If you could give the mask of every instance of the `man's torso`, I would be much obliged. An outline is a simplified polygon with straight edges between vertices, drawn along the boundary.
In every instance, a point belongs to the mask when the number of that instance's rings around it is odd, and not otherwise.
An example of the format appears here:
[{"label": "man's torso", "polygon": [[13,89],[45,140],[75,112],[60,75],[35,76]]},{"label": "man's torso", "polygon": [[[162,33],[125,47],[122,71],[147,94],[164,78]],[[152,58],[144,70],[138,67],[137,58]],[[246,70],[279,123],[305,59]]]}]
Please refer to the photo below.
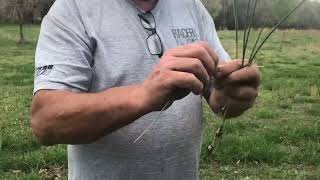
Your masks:
[{"label": "man's torso", "polygon": [[[116,180],[141,179],[197,179],[197,174],[201,140],[202,120],[201,122],[202,109],[200,97],[191,94],[185,98],[174,103],[169,109],[162,113],[155,125],[136,143],[132,143],[156,116],[157,112],[151,113],[89,145],[68,146],[69,164],[69,179],[112,179]],[[94,54],[94,61],[92,65],[93,73],[89,92],[98,92],[109,88],[128,85],[142,82],[152,70],[154,65],[158,63],[159,58],[149,54],[146,40],[150,33],[141,24],[138,16],[141,12],[127,0],[94,0],[90,1],[75,0],[88,35],[95,44]],[[166,0],[160,0],[152,12],[155,18],[157,26],[157,32],[161,38],[165,49],[167,49],[200,40],[199,18],[197,12],[197,8],[193,0],[174,1]]]}]

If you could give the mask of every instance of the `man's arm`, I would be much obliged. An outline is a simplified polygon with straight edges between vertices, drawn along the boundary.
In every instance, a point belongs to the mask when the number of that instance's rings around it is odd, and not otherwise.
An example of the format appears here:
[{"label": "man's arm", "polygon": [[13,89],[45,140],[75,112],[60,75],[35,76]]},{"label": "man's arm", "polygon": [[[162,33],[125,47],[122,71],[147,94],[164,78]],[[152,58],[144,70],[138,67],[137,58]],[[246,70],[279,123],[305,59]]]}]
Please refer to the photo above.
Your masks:
[{"label": "man's arm", "polygon": [[85,93],[75,93],[67,91],[57,90],[41,90],[34,96],[32,107],[31,123],[34,133],[39,139],[41,143],[46,145],[61,144],[80,144],[89,143],[117,129],[126,125],[142,116],[150,111],[146,105],[147,105],[146,99],[147,97],[142,86],[137,85],[111,89],[98,93],[93,94]]},{"label": "man's arm", "polygon": [[41,90],[37,92],[33,100],[31,119],[32,128],[35,134],[43,144],[49,145],[58,144],[85,144],[93,142],[101,137],[126,125],[146,114],[153,111],[161,110],[168,101],[175,97],[177,90],[184,89],[187,93],[178,97],[182,98],[191,92],[197,95],[201,94],[204,86],[215,71],[218,58],[211,52],[207,43],[200,42],[168,50],[161,59],[159,63],[143,83],[126,87],[112,88],[99,93],[74,93],[69,91],[55,90]]}]

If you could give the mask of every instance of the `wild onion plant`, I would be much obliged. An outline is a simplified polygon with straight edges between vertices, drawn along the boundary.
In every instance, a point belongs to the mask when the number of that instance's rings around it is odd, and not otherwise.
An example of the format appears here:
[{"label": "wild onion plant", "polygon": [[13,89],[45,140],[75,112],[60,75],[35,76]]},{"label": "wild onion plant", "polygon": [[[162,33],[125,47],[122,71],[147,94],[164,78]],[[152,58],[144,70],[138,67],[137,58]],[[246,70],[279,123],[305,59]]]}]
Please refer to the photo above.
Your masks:
[{"label": "wild onion plant", "polygon": [[[303,0],[285,16],[275,25],[262,41],[258,47],[258,44],[260,41],[261,36],[265,28],[266,24],[266,21],[265,23],[261,29],[253,47],[252,51],[249,57],[247,64],[245,64],[246,55],[248,42],[249,41],[252,24],[253,19],[255,15],[258,0],[253,0],[253,9],[250,15],[250,9],[252,5],[252,0],[248,0],[244,25],[243,45],[242,48],[242,67],[245,67],[250,66],[253,64],[256,57],[265,43],[278,28],[281,24],[287,20],[300,6],[304,4],[307,0]],[[222,110],[222,116],[223,118],[222,123],[215,133],[215,137],[211,143],[208,147],[209,153],[211,153],[221,141],[224,131],[223,132],[224,125],[226,121],[227,107],[225,106]],[[233,10],[235,22],[236,40],[236,59],[238,59],[239,48],[238,35],[239,37],[238,29],[239,31],[238,20],[239,16],[238,15],[238,0],[233,0]]]},{"label": "wild onion plant", "polygon": [[[245,67],[252,65],[257,55],[260,51],[263,46],[266,42],[279,26],[289,18],[301,5],[308,0],[303,0],[274,26],[264,39],[262,41],[258,47],[259,42],[266,25],[266,22],[263,26],[260,31],[249,58],[246,63],[246,54],[251,31],[252,27],[253,18],[255,17],[256,8],[257,6],[258,0],[248,0],[245,18],[244,27],[244,32],[242,50],[242,66]],[[212,152],[215,148],[217,144],[221,141],[223,133],[223,129],[226,119],[227,108],[226,106],[222,108],[222,113],[223,121],[222,123],[216,132],[215,136],[212,142],[208,147],[209,152]],[[233,0],[233,12],[235,21],[236,41],[236,59],[240,58],[239,57],[239,25],[238,4],[238,0]],[[164,106],[162,110],[158,113],[156,117],[144,131],[135,139],[134,144],[153,126],[160,116],[162,112],[166,109],[172,104],[173,100],[169,100]],[[250,15],[250,9],[253,2],[253,9]],[[219,138],[219,142],[217,141]]]}]

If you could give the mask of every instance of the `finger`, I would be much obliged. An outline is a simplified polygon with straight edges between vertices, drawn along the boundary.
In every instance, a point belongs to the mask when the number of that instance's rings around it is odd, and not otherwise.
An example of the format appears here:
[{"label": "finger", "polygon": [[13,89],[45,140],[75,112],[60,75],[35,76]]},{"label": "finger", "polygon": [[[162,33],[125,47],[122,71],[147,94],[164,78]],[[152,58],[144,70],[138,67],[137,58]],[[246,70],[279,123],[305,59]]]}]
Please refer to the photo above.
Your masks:
[{"label": "finger", "polygon": [[242,68],[243,68],[242,63],[242,61],[240,60],[235,60],[228,62],[224,64],[218,66],[217,69],[216,77],[214,78],[218,79],[222,79],[228,76],[232,73]]},{"label": "finger", "polygon": [[245,67],[239,70],[232,72],[223,82],[224,85],[229,84],[245,84],[250,86],[257,87],[260,85],[261,78],[260,77],[259,71],[257,67],[257,66],[254,65],[252,66]]},{"label": "finger", "polygon": [[248,100],[250,101],[255,99],[258,95],[258,90],[256,88],[249,86],[231,86],[233,85],[225,87],[225,94],[230,97],[234,99],[241,100]]},{"label": "finger", "polygon": [[228,60],[222,60],[220,59],[217,67],[218,67],[225,64],[229,62]]},{"label": "finger", "polygon": [[226,118],[234,118],[239,116],[243,114],[244,112],[253,107],[254,103],[254,100],[250,101],[241,101],[229,98],[226,105],[226,115],[225,113]]},{"label": "finger", "polygon": [[[219,63],[219,57],[217,55],[207,42],[201,41],[203,42],[199,42],[187,45],[188,46],[184,46],[184,48],[196,49],[200,51],[204,51],[204,53],[207,53],[210,57],[210,59],[203,59],[209,61],[207,62],[203,62],[209,66],[209,69],[212,70],[212,75],[214,74]],[[211,66],[211,69],[210,68]]]},{"label": "finger", "polygon": [[[226,104],[227,103],[224,101],[228,98],[224,95],[226,94],[222,92],[222,90],[215,89],[214,92],[215,92],[214,95],[209,96],[210,99],[208,101],[210,106],[214,113],[218,114],[221,113],[221,112],[223,108]],[[225,103],[216,103],[218,102],[225,102]]]},{"label": "finger", "polygon": [[168,55],[170,56],[186,58],[196,58],[200,60],[202,60],[201,61],[210,77],[211,76],[212,76],[215,71],[216,67],[215,62],[207,51],[206,48],[199,44],[191,44],[183,46],[173,49],[167,51],[164,56]]},{"label": "finger", "polygon": [[168,76],[173,77],[171,78],[167,78],[168,82],[169,80],[168,85],[172,88],[177,89],[187,89],[191,91],[196,95],[200,95],[203,90],[204,85],[203,84],[194,74],[184,72],[174,71],[168,71]]},{"label": "finger", "polygon": [[170,69],[175,71],[179,71],[191,73],[195,75],[198,79],[202,81],[203,84],[208,84],[210,79],[209,75],[206,70],[202,63],[199,59],[193,58],[174,58],[167,61],[165,66]]},{"label": "finger", "polygon": [[211,57],[214,61],[216,68],[220,62],[220,60],[218,56],[210,46],[208,42],[202,41],[197,43],[201,44],[204,48],[205,48]]},{"label": "finger", "polygon": [[[188,44],[190,45],[182,46],[181,49],[182,50],[189,53],[189,56],[193,57],[191,58],[196,58],[200,59],[202,63],[206,69],[209,75],[212,76],[215,71],[216,67],[215,61],[214,61],[205,47],[204,47],[200,44]],[[178,56],[179,58],[179,55]]]}]

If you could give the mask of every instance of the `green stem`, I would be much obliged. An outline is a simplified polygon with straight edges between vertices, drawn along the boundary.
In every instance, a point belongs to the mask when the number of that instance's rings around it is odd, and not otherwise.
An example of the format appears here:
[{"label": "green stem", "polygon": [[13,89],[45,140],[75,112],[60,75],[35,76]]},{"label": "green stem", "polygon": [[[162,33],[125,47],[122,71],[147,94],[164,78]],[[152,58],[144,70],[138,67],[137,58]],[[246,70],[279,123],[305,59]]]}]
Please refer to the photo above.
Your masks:
[{"label": "green stem", "polygon": [[253,57],[253,52],[256,50],[257,46],[258,43],[262,34],[262,33],[266,26],[267,22],[268,21],[266,21],[260,31],[257,39],[254,46],[249,59],[249,65],[251,65],[253,61],[252,55]]},{"label": "green stem", "polygon": [[255,59],[256,56],[265,43],[275,31],[282,23],[288,19],[290,15],[294,13],[301,5],[307,1],[308,0],[303,0],[302,2],[297,5],[294,9],[289,12],[286,16],[281,19],[279,23],[275,25],[271,31],[266,37],[255,52],[254,53],[251,59]]},{"label": "green stem", "polygon": [[244,31],[243,46],[242,62],[242,67],[244,64],[245,54],[246,50],[245,45],[246,41],[247,29],[247,20],[249,15],[249,11],[251,2],[251,0],[248,1],[246,16],[245,16]]},{"label": "green stem", "polygon": [[[247,47],[250,35],[252,22],[254,17],[257,5],[257,0],[255,0],[254,4],[254,8],[250,19],[249,25],[248,32],[246,36],[246,38],[245,47],[243,48],[247,49]],[[245,58],[246,51],[244,52],[244,56]],[[243,67],[243,64],[242,65]]]},{"label": "green stem", "polygon": [[162,112],[171,105],[173,101],[171,100],[167,102],[161,110],[156,117],[143,132],[135,139],[133,143],[135,143],[140,139],[141,139],[146,132],[150,129],[159,118]]},{"label": "green stem", "polygon": [[239,55],[239,45],[238,41],[239,43],[238,36],[238,27],[239,29],[238,24],[238,5],[237,0],[233,0],[233,10],[235,23],[236,37],[236,59],[238,59]]}]

